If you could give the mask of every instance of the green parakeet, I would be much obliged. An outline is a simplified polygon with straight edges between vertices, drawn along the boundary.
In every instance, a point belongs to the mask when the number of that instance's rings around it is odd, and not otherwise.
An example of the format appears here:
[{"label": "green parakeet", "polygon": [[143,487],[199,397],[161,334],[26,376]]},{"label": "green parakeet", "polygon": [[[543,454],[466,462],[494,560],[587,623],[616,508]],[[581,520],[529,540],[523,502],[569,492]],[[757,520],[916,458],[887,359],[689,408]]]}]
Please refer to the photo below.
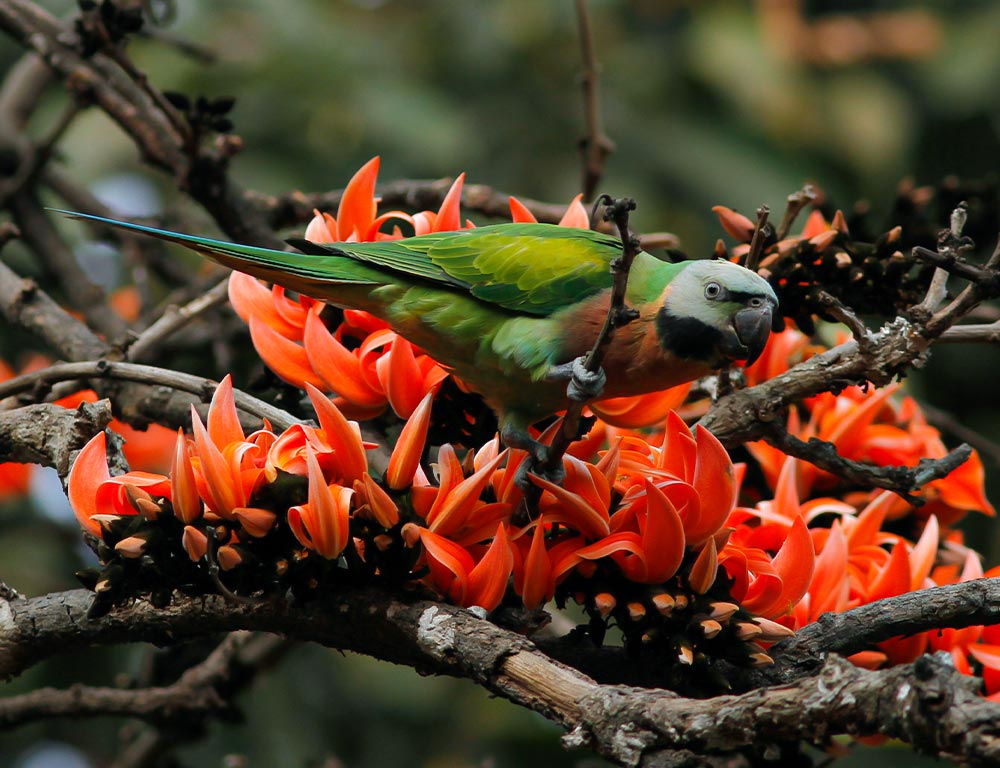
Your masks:
[{"label": "green parakeet", "polygon": [[[497,414],[506,444],[532,449],[538,459],[545,451],[527,436],[528,425],[567,406],[567,382],[573,370],[572,362],[591,348],[607,315],[612,285],[611,260],[621,255],[621,240],[594,231],[543,224],[503,224],[390,241],[326,244],[292,241],[304,254],[224,242],[80,214],[69,214],[164,239],[188,247],[224,265],[342,307],[361,309],[377,315],[480,393]],[[700,377],[732,361],[753,362],[764,349],[778,302],[767,281],[741,266],[713,259],[667,263],[641,251],[633,261],[625,303],[638,311],[638,318],[616,331],[603,362],[607,379],[601,397],[629,396],[665,389]]]}]

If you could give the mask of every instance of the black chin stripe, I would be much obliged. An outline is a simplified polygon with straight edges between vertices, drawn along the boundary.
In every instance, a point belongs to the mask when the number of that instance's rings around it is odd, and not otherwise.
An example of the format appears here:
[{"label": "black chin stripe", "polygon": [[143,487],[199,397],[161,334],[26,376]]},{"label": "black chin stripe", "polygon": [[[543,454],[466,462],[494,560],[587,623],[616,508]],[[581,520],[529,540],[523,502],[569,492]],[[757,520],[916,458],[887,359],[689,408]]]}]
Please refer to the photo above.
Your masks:
[{"label": "black chin stripe", "polygon": [[681,358],[710,361],[718,358],[720,346],[724,343],[723,333],[716,328],[692,317],[680,317],[672,315],[661,308],[656,317],[656,327],[662,347]]}]

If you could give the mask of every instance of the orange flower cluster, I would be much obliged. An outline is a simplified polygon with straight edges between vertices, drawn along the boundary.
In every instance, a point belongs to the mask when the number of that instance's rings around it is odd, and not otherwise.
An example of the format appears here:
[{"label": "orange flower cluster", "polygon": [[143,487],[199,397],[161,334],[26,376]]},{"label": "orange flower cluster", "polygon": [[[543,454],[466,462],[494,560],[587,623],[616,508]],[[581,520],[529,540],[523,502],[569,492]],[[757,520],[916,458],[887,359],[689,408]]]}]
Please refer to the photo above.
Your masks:
[{"label": "orange flower cluster", "polygon": [[[437,449],[432,481],[422,462],[430,421],[432,395],[425,396],[407,421],[381,477],[373,476],[358,424],[347,419],[334,402],[307,383],[319,428],[298,424],[277,435],[266,427],[246,436],[237,418],[229,377],[216,390],[206,424],[192,411],[193,435],[177,434],[169,475],[135,471],[112,478],[108,473],[104,432],[92,439],[81,452],[69,476],[69,498],[81,525],[92,537],[105,569],[86,578],[103,601],[164,587],[212,589],[213,569],[223,588],[250,593],[278,589],[307,594],[351,572],[396,583],[418,580],[453,603],[493,610],[510,593],[532,610],[555,598],[577,600],[601,620],[628,617],[645,643],[664,622],[710,624],[699,630],[708,640],[745,639],[744,634],[774,639],[787,630],[749,613],[779,615],[801,599],[813,558],[809,535],[795,525],[776,557],[738,545],[723,524],[733,516],[738,490],[737,472],[721,444],[705,429],[692,433],[672,412],[658,446],[634,434],[620,439],[595,462],[565,456],[566,479],[561,486],[529,474],[538,491],[536,520],[522,516],[524,490],[514,481],[526,452],[502,449],[496,438],[461,458],[448,443]],[[680,658],[694,660],[697,644],[676,649]],[[754,606],[748,612],[726,601],[734,596]],[[744,628],[723,629],[731,616],[742,619]],[[762,663],[762,648],[751,647],[750,663]],[[636,594],[619,602],[623,584]],[[729,578],[743,591],[729,591]],[[728,576],[718,580],[720,563]]]},{"label": "orange flower cluster", "polygon": [[[985,497],[983,465],[977,454],[944,478],[929,483],[918,493],[927,501],[917,508],[891,492],[854,491],[839,499],[821,495],[836,488],[838,479],[809,464],[790,457],[763,442],[746,445],[775,493],[773,499],[759,502],[754,508],[737,508],[726,524],[735,529],[730,541],[747,549],[755,547],[771,552],[805,521],[815,554],[815,568],[803,597],[780,621],[794,630],[818,619],[825,612],[837,612],[922,588],[981,578],[984,574],[979,554],[964,546],[961,532],[951,528],[968,510],[994,515],[994,508]],[[840,456],[878,465],[915,466],[922,457],[939,458],[947,453],[938,431],[927,423],[917,403],[908,396],[895,401],[902,385],[894,384],[882,389],[851,387],[836,395],[827,392],[802,403],[802,411],[791,411],[787,429],[805,441],[814,436],[834,444]],[[928,650],[949,650],[958,668],[971,673],[971,658],[985,671],[990,695],[1000,696],[1000,632],[994,628],[971,627],[960,630],[933,631],[887,641],[852,658],[857,664],[870,667],[908,662]],[[772,338],[762,357],[745,374],[753,384],[780,375],[792,364],[818,351],[803,334],[790,328]],[[741,604],[751,610],[760,608],[744,597]],[[897,531],[912,529],[912,541]],[[895,532],[882,530],[890,522]]]}]

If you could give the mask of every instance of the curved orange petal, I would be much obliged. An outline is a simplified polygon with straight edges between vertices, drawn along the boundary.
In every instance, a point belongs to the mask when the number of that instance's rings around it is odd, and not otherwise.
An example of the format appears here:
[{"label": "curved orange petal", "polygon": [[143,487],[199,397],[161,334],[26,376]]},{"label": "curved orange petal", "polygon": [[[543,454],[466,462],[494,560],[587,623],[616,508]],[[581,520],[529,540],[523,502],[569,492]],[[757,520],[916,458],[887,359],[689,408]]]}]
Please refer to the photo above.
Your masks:
[{"label": "curved orange petal", "polygon": [[467,607],[474,605],[481,607],[488,611],[495,609],[503,598],[513,569],[514,558],[504,524],[500,523],[497,527],[495,535],[485,555],[469,574],[467,594],[462,604]]},{"label": "curved orange petal", "polygon": [[100,524],[90,519],[94,515],[102,512],[95,506],[98,488],[111,478],[107,463],[106,446],[106,437],[103,430],[90,440],[78,454],[68,477],[67,486],[68,499],[81,526],[88,532],[97,537],[101,536]]},{"label": "curved orange petal", "polygon": [[545,524],[544,515],[540,515],[535,524],[530,547],[524,562],[524,572],[521,593],[522,601],[525,607],[530,610],[535,610],[552,598],[555,588],[555,580],[549,555],[545,545]]},{"label": "curved orange petal", "polygon": [[222,380],[214,393],[207,416],[207,429],[212,440],[216,445],[221,447],[232,443],[245,441],[245,437],[236,409],[231,375],[227,374]]},{"label": "curved orange petal", "polygon": [[683,523],[676,509],[667,496],[656,486],[647,479],[645,483],[646,495],[646,507],[645,526],[642,532],[642,545],[647,555],[647,577],[644,583],[662,583],[674,575],[682,563],[685,551],[685,533]]},{"label": "curved orange petal", "polygon": [[610,523],[607,508],[594,508],[581,496],[566,490],[562,487],[536,475],[528,474],[530,481],[552,495],[556,504],[547,504],[544,494],[541,503],[550,522],[562,522],[589,538],[600,538],[608,535],[610,531]]},{"label": "curved orange petal", "polygon": [[337,467],[344,485],[353,485],[354,480],[361,480],[368,468],[364,445],[358,424],[347,419],[331,400],[315,387],[306,382],[305,387],[324,434],[325,441],[335,452]]},{"label": "curved orange petal", "polygon": [[452,541],[425,528],[419,528],[419,535],[432,581],[437,588],[459,604],[464,604],[467,591],[469,574],[475,566],[473,558],[465,548]]},{"label": "curved orange petal", "polygon": [[810,618],[815,619],[822,613],[837,610],[843,610],[843,606],[839,605],[843,597],[844,589],[847,585],[848,541],[838,520],[834,521],[826,541],[815,561],[814,573],[809,589],[812,600],[810,607]]},{"label": "curved orange petal", "polygon": [[537,223],[537,219],[526,206],[514,197],[510,195],[509,200],[509,205],[511,213],[511,218],[513,223]]},{"label": "curved orange petal", "polygon": [[384,407],[386,399],[382,393],[369,385],[362,375],[360,362],[358,357],[337,340],[327,329],[320,318],[311,312],[306,318],[303,336],[303,344],[307,367],[317,375],[317,380],[309,382],[333,391],[353,404],[364,407]]},{"label": "curved orange petal", "polygon": [[939,540],[939,526],[936,516],[931,515],[928,519],[919,539],[910,554],[911,577],[910,590],[916,590],[922,588],[931,570],[937,555]]},{"label": "curved orange petal", "polygon": [[363,476],[363,484],[368,506],[376,520],[385,528],[389,529],[398,524],[400,518],[398,507],[391,497],[366,471]]},{"label": "curved orange petal", "polygon": [[338,240],[347,241],[353,234],[357,240],[368,232],[375,217],[377,205],[374,195],[375,187],[380,165],[380,158],[375,156],[361,167],[354,175],[345,187],[338,209],[336,219]]},{"label": "curved orange petal", "polygon": [[696,429],[696,444],[697,456],[692,484],[697,491],[700,502],[700,515],[696,525],[688,524],[685,529],[689,545],[695,546],[715,534],[728,517],[735,505],[737,490],[733,465],[728,453],[719,441],[710,431],[698,425]]},{"label": "curved orange petal", "polygon": [[769,618],[782,615],[790,611],[806,593],[811,582],[815,564],[815,557],[811,535],[802,517],[796,517],[789,530],[787,539],[773,559],[773,566],[781,582],[781,591],[777,598],[768,604],[756,606],[743,605],[749,610]]},{"label": "curved orange petal", "polygon": [[249,326],[253,345],[264,362],[274,373],[287,382],[301,388],[306,381],[324,387],[324,382],[311,366],[305,349],[272,329],[256,317],[250,317]]},{"label": "curved orange petal", "polygon": [[432,508],[427,520],[428,527],[437,534],[447,536],[452,534],[465,525],[467,517],[473,510],[483,491],[491,480],[493,471],[507,457],[504,451],[469,477],[463,480],[447,491],[443,503]]},{"label": "curved orange petal", "polygon": [[388,463],[385,479],[390,488],[398,491],[410,486],[417,471],[424,450],[429,427],[433,398],[433,394],[428,392],[406,422],[394,447]]},{"label": "curved orange petal", "polygon": [[684,402],[690,390],[691,384],[683,384],[660,391],[629,397],[608,398],[588,405],[592,411],[603,421],[610,425],[626,429],[632,429],[661,424],[669,412],[681,406]]},{"label": "curved orange petal", "polygon": [[590,216],[587,210],[582,203],[582,193],[578,193],[569,204],[564,214],[558,223],[559,226],[586,229],[590,229]]},{"label": "curved orange petal", "polygon": [[715,583],[718,567],[717,549],[714,538],[709,538],[691,567],[688,577],[688,581],[693,591],[698,594],[704,594]]},{"label": "curved orange petal", "polygon": [[308,531],[316,552],[327,559],[333,559],[339,556],[348,543],[349,527],[348,507],[354,490],[340,486],[335,486],[336,492],[326,483],[312,446],[307,446],[308,482],[308,495],[310,508],[313,513],[313,527]]},{"label": "curved orange petal", "polygon": [[376,369],[378,378],[394,412],[403,419],[408,418],[426,393],[423,376],[418,365],[412,344],[403,337],[397,335],[393,340],[386,354],[377,360]]},{"label": "curved orange petal", "polygon": [[295,325],[286,320],[276,308],[273,292],[257,279],[244,273],[233,271],[229,277],[228,292],[230,302],[237,314],[247,324],[255,316],[273,330],[286,338],[296,340],[301,338],[302,330],[301,325]]},{"label": "curved orange petal", "polygon": [[462,191],[466,174],[463,172],[455,179],[443,201],[433,225],[433,231],[438,232],[449,231],[462,229],[460,213],[460,207]]},{"label": "curved orange petal", "polygon": [[739,243],[750,243],[752,236],[756,225],[748,218],[725,206],[719,205],[715,205],[712,209],[717,215],[724,230]]},{"label": "curved orange petal", "polygon": [[197,491],[197,486],[193,469],[191,463],[187,440],[182,429],[178,430],[170,471],[171,485],[171,502],[174,515],[184,523],[190,523],[202,515],[202,501]]},{"label": "curved orange petal", "polygon": [[911,577],[911,568],[908,547],[905,541],[900,541],[893,547],[889,560],[881,571],[877,573],[869,586],[865,597],[867,602],[873,602],[882,598],[896,596],[910,591]]},{"label": "curved orange petal", "polygon": [[242,486],[233,475],[229,464],[220,450],[212,441],[196,410],[192,404],[191,413],[195,452],[199,459],[199,465],[205,481],[206,502],[213,512],[228,518],[234,508],[246,506],[246,499],[242,495]]}]

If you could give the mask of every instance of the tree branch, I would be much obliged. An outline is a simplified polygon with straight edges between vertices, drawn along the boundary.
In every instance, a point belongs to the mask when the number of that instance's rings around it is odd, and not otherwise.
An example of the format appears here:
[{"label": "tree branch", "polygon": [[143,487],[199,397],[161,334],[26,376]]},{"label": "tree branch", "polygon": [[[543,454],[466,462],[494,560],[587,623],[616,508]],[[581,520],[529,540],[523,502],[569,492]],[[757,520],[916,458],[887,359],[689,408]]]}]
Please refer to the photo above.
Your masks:
[{"label": "tree branch", "polygon": [[[109,644],[142,640],[163,644],[220,631],[251,629],[278,633],[411,666],[423,672],[467,677],[497,695],[536,711],[567,728],[567,746],[588,745],[620,765],[659,765],[679,749],[711,754],[803,740],[821,744],[838,733],[882,734],[910,741],[925,751],[977,762],[1000,759],[1000,707],[977,696],[977,681],[963,676],[940,660],[928,658],[880,672],[861,670],[836,657],[827,658],[818,676],[802,678],[786,685],[704,700],[687,699],[666,691],[600,684],[544,655],[527,639],[476,617],[472,612],[428,601],[402,602],[371,587],[307,604],[267,603],[235,606],[216,596],[176,597],[167,608],[157,609],[142,601],[118,607],[97,620],[86,619],[91,593],[79,590],[36,598],[0,600],[0,675],[11,677],[45,658],[81,644]],[[934,627],[980,620],[985,616],[966,610],[958,622],[954,614],[934,617]],[[920,625],[896,622],[894,629]],[[885,612],[884,604],[864,607]],[[951,597],[971,586],[964,583]],[[925,610],[922,622],[932,621]]]}]

